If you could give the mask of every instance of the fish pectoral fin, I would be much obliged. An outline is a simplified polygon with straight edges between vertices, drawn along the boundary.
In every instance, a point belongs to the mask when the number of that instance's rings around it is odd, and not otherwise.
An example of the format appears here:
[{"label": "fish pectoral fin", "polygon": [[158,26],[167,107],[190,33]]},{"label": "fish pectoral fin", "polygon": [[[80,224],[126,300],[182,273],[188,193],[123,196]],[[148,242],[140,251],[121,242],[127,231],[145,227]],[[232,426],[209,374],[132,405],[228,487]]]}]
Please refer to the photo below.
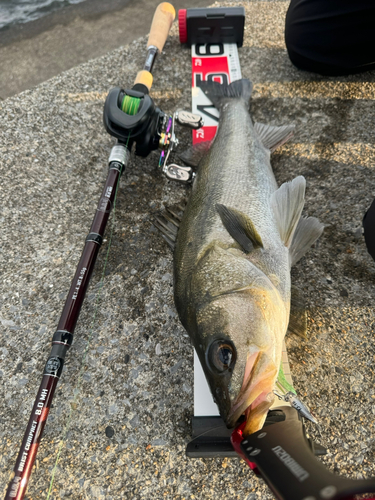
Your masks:
[{"label": "fish pectoral fin", "polygon": [[315,217],[301,217],[296,228],[289,251],[290,254],[291,266],[298,262],[300,259],[307,251],[317,240],[321,235],[324,229],[324,225]]},{"label": "fish pectoral fin", "polygon": [[206,141],[191,146],[180,154],[178,156],[185,164],[194,168],[197,168],[201,160],[208,152],[210,148],[213,141]]},{"label": "fish pectoral fin", "polygon": [[306,182],[304,176],[298,176],[290,182],[286,182],[279,187],[272,195],[271,200],[271,204],[280,236],[286,247],[290,247],[297,226],[301,216],[305,198],[305,190]]},{"label": "fish pectoral fin", "polygon": [[232,237],[243,249],[247,254],[254,249],[263,247],[263,242],[252,221],[247,215],[235,209],[227,207],[221,204],[216,204],[216,209],[219,214],[224,226]]},{"label": "fish pectoral fin", "polygon": [[307,337],[307,317],[305,303],[302,292],[297,286],[291,285],[291,303],[289,323],[287,333],[292,333],[304,339],[308,338]]},{"label": "fish pectoral fin", "polygon": [[264,146],[272,152],[289,140],[294,134],[294,125],[276,126],[271,126],[257,122],[254,124],[254,128],[257,134]]}]

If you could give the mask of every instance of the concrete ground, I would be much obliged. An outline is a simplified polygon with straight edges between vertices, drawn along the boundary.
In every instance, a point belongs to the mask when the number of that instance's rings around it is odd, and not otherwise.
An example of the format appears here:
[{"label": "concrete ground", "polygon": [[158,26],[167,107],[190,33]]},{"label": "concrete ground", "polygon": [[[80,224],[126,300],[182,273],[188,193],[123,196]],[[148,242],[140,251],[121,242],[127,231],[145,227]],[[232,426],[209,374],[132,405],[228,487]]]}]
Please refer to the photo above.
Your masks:
[{"label": "concrete ground", "polygon": [[[205,499],[272,500],[270,490],[238,459],[187,459],[184,448],[191,437],[191,417],[193,413],[193,355],[190,342],[178,319],[173,301],[172,254],[152,223],[159,210],[188,196],[189,188],[166,181],[157,169],[157,152],[144,159],[134,157],[120,184],[117,203],[77,327],[74,340],[54,400],[28,490],[28,500],[45,499],[50,485],[53,499]],[[273,124],[296,123],[296,136],[271,157],[278,184],[303,174],[307,181],[305,214],[318,217],[326,226],[321,240],[292,270],[293,283],[303,290],[308,308],[309,339],[287,338],[287,344],[295,387],[321,424],[321,434],[309,427],[309,433],[329,449],[323,463],[332,471],[350,478],[375,476],[374,291],[375,265],[366,250],[361,231],[361,219],[375,196],[374,84],[375,72],[337,79],[300,72],[289,63],[283,40],[283,24],[288,2],[244,1],[246,12],[245,45],[239,52],[243,76],[254,81],[251,113],[255,121]],[[74,68],[0,103],[0,187],[1,193],[0,274],[0,484],[5,485],[12,470],[50,347],[51,340],[106,177],[106,162],[113,143],[102,127],[103,102],[109,89],[115,85],[130,86],[145,57],[146,37]],[[179,44],[176,23],[163,54],[156,63],[152,96],[165,112],[190,107],[190,52]],[[180,132],[181,150],[189,144],[190,133]]]},{"label": "concrete ground", "polygon": [[[0,99],[4,99],[36,85],[56,75],[81,63],[98,57],[114,49],[127,44],[148,33],[156,6],[161,2],[157,0],[90,0],[77,4],[73,4],[38,20],[7,29],[0,30]],[[176,0],[173,4],[177,13],[180,8],[205,7],[207,3],[203,0]]]}]

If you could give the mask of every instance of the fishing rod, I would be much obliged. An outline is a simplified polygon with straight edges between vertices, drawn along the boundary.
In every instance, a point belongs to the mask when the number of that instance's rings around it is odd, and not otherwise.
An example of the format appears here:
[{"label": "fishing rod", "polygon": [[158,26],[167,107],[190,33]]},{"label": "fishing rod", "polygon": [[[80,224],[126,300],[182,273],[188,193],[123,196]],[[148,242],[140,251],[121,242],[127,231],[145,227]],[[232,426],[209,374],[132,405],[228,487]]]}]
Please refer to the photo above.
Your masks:
[{"label": "fishing rod", "polygon": [[178,143],[174,133],[175,122],[194,129],[202,125],[199,116],[180,110],[172,116],[163,113],[154,103],[149,94],[153,81],[152,71],[157,55],[162,51],[175,16],[175,8],[165,1],[157,7],[153,19],[147,45],[147,55],[143,70],[138,73],[132,88],[125,90],[118,88],[111,89],[105,101],[103,117],[105,127],[108,133],[117,139],[111,151],[108,162],[109,166],[107,177],[70,289],[55,333],[52,339],[52,347],[45,366],[41,382],[5,496],[5,500],[20,500],[24,498],[58,381],[61,375],[66,355],[73,341],[74,332],[85,296],[94,268],[111,210],[114,206],[119,179],[127,166],[132,148],[135,144],[135,154],[145,158],[152,150],[162,149],[159,164],[163,173],[170,179],[188,181],[193,175],[189,168],[166,164],[170,153]]}]

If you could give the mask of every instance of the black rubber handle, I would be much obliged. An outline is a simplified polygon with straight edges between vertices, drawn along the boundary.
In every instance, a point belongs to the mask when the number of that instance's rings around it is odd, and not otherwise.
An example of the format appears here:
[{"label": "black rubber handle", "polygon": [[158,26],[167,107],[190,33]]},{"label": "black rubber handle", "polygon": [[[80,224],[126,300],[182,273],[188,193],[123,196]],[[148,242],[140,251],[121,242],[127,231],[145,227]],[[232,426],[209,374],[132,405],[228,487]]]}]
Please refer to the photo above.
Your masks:
[{"label": "black rubber handle", "polygon": [[296,410],[288,407],[280,407],[285,416],[285,420],[265,427],[259,431],[251,435],[241,442],[241,450],[249,461],[255,463],[259,472],[279,500],[351,500],[358,494],[375,492],[375,478],[364,480],[353,480],[336,475],[330,472],[314,455],[305,436],[303,425]]}]

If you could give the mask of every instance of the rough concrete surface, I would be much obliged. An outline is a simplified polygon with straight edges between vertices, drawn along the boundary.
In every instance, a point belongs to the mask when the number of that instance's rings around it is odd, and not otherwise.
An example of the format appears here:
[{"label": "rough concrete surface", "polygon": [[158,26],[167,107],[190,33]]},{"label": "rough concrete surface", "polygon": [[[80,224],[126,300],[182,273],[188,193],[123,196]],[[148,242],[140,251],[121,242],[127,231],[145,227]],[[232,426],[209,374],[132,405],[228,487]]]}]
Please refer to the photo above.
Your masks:
[{"label": "rough concrete surface", "polygon": [[[26,498],[36,500],[46,498],[60,443],[64,439],[53,482],[51,498],[92,499],[273,499],[267,487],[238,459],[187,459],[184,449],[190,438],[193,409],[192,347],[177,317],[172,294],[172,254],[152,223],[159,210],[186,197],[190,189],[168,182],[157,169],[158,157],[156,151],[146,159],[134,158],[121,181],[112,230],[110,224],[103,244],[47,424]],[[287,345],[296,389],[322,425],[321,436],[313,429],[308,429],[329,451],[323,461],[330,470],[352,478],[375,476],[374,435],[375,394],[374,377],[374,296],[375,264],[367,253],[361,232],[361,219],[375,196],[374,72],[345,78],[325,78],[296,70],[288,59],[283,40],[283,25],[287,2],[246,2],[246,42],[239,52],[243,75],[253,81],[252,115],[255,120],[272,124],[296,123],[296,137],[273,155],[272,163],[279,184],[301,174],[307,178],[305,214],[318,217],[326,226],[323,237],[292,271],[293,282],[303,290],[308,305],[309,339],[287,338]],[[0,476],[3,486],[9,478],[37,390],[54,331],[106,176],[106,163],[113,142],[102,127],[102,110],[106,92],[115,85],[129,86],[145,59],[145,37],[125,47],[68,71],[35,88],[0,103],[1,268],[0,355]],[[176,24],[155,69],[152,95],[163,110],[172,112],[177,107],[190,108],[190,50],[179,45]],[[190,132],[180,133],[182,149],[189,144]],[[100,282],[110,241],[111,245],[102,288]]]},{"label": "rough concrete surface", "polygon": [[[62,72],[131,42],[148,33],[156,6],[161,2],[156,0],[88,0],[78,4],[71,4],[63,9],[31,22],[0,30],[0,100],[30,88]],[[177,12],[181,8],[206,7],[205,0],[175,0],[173,4]]]}]

